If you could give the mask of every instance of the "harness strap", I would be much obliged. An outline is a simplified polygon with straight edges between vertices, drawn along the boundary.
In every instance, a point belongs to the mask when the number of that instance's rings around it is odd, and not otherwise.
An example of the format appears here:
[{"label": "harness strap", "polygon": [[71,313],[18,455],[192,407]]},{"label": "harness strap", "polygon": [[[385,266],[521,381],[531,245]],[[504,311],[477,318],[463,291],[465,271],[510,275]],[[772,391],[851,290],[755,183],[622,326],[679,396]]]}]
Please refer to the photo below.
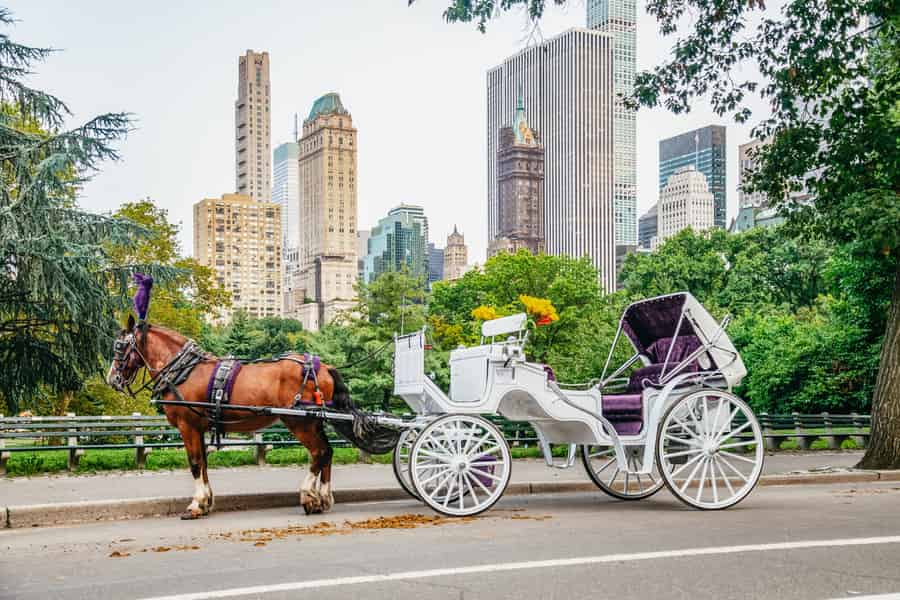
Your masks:
[{"label": "harness strap", "polygon": [[318,406],[323,406],[324,403],[317,379],[317,373],[321,366],[321,361],[319,355],[311,355],[307,352],[304,352],[302,360],[302,381],[300,389],[294,398],[294,407],[303,404],[302,395],[310,378],[312,378],[314,385],[314,393],[313,397],[314,403]]},{"label": "harness strap", "polygon": [[207,387],[207,402],[214,404],[214,408],[210,412],[209,426],[213,439],[213,443],[221,449],[221,437],[223,432],[222,421],[222,405],[230,402],[231,393],[234,383],[241,368],[241,363],[233,358],[226,358],[217,362],[214,369]]}]

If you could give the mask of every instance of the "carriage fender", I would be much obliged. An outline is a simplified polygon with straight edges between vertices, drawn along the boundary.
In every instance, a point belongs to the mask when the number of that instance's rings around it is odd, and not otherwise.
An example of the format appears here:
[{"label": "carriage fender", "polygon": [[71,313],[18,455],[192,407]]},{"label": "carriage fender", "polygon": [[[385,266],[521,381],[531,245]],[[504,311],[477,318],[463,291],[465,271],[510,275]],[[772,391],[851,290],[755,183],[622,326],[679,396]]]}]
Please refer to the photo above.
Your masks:
[{"label": "carriage fender", "polygon": [[[651,405],[646,426],[646,447],[643,458],[642,471],[648,471],[652,468],[655,458],[658,426],[666,410],[681,397],[682,393],[676,394],[672,393],[676,387],[688,379],[696,377],[697,373],[685,373],[675,377],[670,381],[654,396],[648,396],[648,404]],[[649,402],[652,398],[653,402]]]}]

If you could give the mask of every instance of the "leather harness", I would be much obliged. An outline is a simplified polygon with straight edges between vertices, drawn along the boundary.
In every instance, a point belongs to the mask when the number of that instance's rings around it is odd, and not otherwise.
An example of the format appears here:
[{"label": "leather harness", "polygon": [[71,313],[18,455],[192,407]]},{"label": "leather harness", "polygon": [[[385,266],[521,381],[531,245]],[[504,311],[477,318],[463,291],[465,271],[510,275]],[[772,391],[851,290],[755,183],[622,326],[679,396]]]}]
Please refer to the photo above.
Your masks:
[{"label": "leather harness", "polygon": [[[321,366],[321,360],[319,356],[304,352],[302,360],[286,356],[274,358],[245,361],[232,357],[227,357],[217,361],[207,386],[206,402],[216,405],[206,410],[212,442],[221,449],[221,437],[224,432],[222,412],[230,401],[234,384],[244,363],[275,362],[279,360],[288,360],[299,363],[302,368],[302,383],[299,391],[294,397],[293,407],[311,403],[303,400],[302,395],[310,379],[314,382],[313,404],[320,407],[325,405],[319,386],[317,374]],[[202,351],[194,340],[188,340],[171,361],[158,372],[151,394],[154,399],[159,399],[168,392],[172,393],[178,401],[185,401],[176,386],[185,382],[197,364],[214,359],[211,355]]]}]

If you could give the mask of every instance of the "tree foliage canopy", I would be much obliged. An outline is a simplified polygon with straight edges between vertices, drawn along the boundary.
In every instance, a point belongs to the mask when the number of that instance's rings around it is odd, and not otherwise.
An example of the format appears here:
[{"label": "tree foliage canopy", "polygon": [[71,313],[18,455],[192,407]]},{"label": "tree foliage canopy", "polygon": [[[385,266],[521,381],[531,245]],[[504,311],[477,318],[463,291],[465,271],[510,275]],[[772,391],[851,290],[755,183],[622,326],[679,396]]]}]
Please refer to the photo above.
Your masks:
[{"label": "tree foliage canopy", "polygon": [[[147,234],[143,228],[121,219],[84,212],[76,207],[76,191],[104,161],[119,157],[112,144],[129,130],[129,115],[122,113],[103,114],[73,128],[65,128],[70,111],[62,100],[23,83],[33,64],[46,58],[52,50],[18,44],[4,34],[0,38],[0,254],[0,364],[0,394],[11,411],[38,401],[42,395],[76,390],[86,378],[100,370],[101,359],[110,349],[114,310],[125,305],[130,272],[136,267],[163,277],[167,274],[151,265],[112,264],[104,241],[125,247]],[[9,11],[0,8],[0,26],[9,27],[14,21]]]}]

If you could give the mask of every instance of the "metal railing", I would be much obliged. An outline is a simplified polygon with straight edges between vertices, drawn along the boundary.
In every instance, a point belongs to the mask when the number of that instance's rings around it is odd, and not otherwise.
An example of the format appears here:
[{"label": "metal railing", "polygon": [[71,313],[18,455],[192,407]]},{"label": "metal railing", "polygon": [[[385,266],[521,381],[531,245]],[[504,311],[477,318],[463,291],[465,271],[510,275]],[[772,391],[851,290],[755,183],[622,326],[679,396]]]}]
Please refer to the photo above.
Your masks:
[{"label": "metal railing", "polygon": [[[8,417],[0,416],[0,475],[5,475],[7,462],[14,453],[64,451],[68,453],[67,465],[69,470],[77,469],[80,457],[88,450],[134,449],[136,468],[144,468],[148,454],[157,448],[181,448],[182,444],[179,432],[169,424],[164,415],[148,416],[135,413],[129,416],[79,416],[69,412],[66,416]],[[852,439],[857,447],[864,448],[868,441],[871,417],[867,415],[822,413],[816,414],[776,414],[760,413],[758,417],[763,430],[766,448],[772,450],[780,448],[785,441],[793,441],[798,449],[809,449],[815,440],[823,440],[826,448],[839,449],[845,440]],[[251,434],[230,434],[222,443],[223,447],[252,449],[258,465],[266,464],[266,453],[274,448],[299,446],[299,442],[281,422]],[[539,443],[537,435],[528,423],[507,421],[501,417],[489,416],[501,429],[512,447],[532,447]],[[328,434],[332,444],[339,447],[349,445],[329,429]]]}]

